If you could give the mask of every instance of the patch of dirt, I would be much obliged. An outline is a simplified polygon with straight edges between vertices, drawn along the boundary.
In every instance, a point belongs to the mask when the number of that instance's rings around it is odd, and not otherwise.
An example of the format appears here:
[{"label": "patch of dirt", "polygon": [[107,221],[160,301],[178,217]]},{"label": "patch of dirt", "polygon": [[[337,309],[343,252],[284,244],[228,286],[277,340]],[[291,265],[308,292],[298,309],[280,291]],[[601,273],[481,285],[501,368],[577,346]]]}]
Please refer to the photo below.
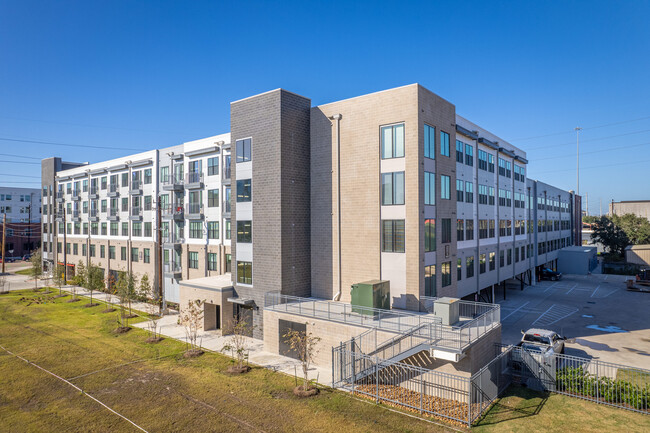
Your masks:
[{"label": "patch of dirt", "polygon": [[67,294],[59,294],[57,295],[56,295],[52,298],[60,298],[70,296]]},{"label": "patch of dirt", "polygon": [[119,334],[123,334],[126,333],[132,329],[133,328],[125,326],[121,326],[117,328],[112,332]]},{"label": "patch of dirt", "polygon": [[162,337],[150,337],[145,340],[146,343],[154,344],[157,343],[165,339]]},{"label": "patch of dirt", "polygon": [[192,349],[187,351],[183,354],[184,359],[185,358],[192,358],[200,356],[204,354],[204,351],[199,349]]},{"label": "patch of dirt", "polygon": [[104,310],[103,309],[102,313],[110,313],[116,311],[116,309],[114,308],[108,308]]},{"label": "patch of dirt", "polygon": [[243,374],[248,372],[252,369],[251,368],[250,366],[245,366],[239,367],[235,365],[232,365],[227,368],[227,373],[235,375],[239,374]]},{"label": "patch of dirt", "polygon": [[89,303],[84,305],[85,308],[89,308],[94,307],[100,305],[99,303]]},{"label": "patch of dirt", "polygon": [[319,389],[315,387],[309,388],[305,390],[303,386],[301,385],[299,386],[294,388],[293,391],[294,395],[295,395],[302,398],[311,397],[319,394],[320,390]]},{"label": "patch of dirt", "polygon": [[80,300],[82,299],[78,298],[73,298],[75,299],[70,299],[65,302],[70,303],[81,301]]},{"label": "patch of dirt", "polygon": [[48,290],[46,291],[44,291],[43,294],[49,294],[54,293],[52,291]]},{"label": "patch of dirt", "polygon": [[136,314],[129,314],[131,315],[127,315],[126,318],[129,319],[137,318],[139,316]]},{"label": "patch of dirt", "polygon": [[290,395],[286,392],[282,391],[271,391],[269,394],[272,398],[277,399],[287,399],[289,396]]}]

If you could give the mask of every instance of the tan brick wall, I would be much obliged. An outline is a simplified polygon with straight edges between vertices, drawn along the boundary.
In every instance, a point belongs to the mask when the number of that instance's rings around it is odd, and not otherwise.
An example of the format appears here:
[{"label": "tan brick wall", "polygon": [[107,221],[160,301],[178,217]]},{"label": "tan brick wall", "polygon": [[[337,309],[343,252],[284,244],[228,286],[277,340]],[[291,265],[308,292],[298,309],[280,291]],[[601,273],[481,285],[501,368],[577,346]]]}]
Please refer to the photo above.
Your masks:
[{"label": "tan brick wall", "polygon": [[[188,304],[188,301],[201,300],[207,303],[220,306],[221,310],[221,321],[220,325],[221,329],[227,328],[232,319],[233,311],[233,304],[227,301],[227,298],[233,296],[233,290],[224,290],[220,291],[216,290],[203,289],[186,285],[181,282],[179,290],[179,302],[181,310]],[[205,325],[204,329],[213,329],[210,325],[211,318],[209,314],[204,315]]]}]

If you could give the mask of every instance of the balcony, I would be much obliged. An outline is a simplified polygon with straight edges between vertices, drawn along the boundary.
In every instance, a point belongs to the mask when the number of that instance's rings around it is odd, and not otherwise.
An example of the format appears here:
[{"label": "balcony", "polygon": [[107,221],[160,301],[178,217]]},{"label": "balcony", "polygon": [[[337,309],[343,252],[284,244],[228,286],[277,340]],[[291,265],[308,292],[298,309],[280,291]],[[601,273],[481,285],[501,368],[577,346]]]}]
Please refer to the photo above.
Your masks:
[{"label": "balcony", "polygon": [[72,199],[73,201],[77,201],[81,200],[81,191],[79,190],[74,190],[72,193]]},{"label": "balcony", "polygon": [[117,184],[109,184],[108,195],[108,197],[118,197],[119,195],[119,185]]},{"label": "balcony", "polygon": [[99,210],[97,209],[90,209],[90,211],[89,220],[92,222],[98,222],[99,220]]},{"label": "balcony", "polygon": [[188,207],[188,213],[187,218],[190,219],[203,219],[204,214],[203,209],[203,204],[195,203],[190,203]]},{"label": "balcony", "polygon": [[184,239],[182,233],[177,233],[169,232],[163,235],[163,248],[180,248],[183,243],[184,243]]},{"label": "balcony", "polygon": [[136,180],[132,180],[129,192],[131,195],[135,195],[142,194],[143,190],[142,191],[142,186],[143,182],[141,180],[137,179]]},{"label": "balcony", "polygon": [[190,189],[198,189],[203,187],[203,172],[191,172],[187,174],[185,182],[185,188]]},{"label": "balcony", "polygon": [[119,208],[109,208],[108,215],[108,220],[111,221],[118,221],[119,219]]},{"label": "balcony", "polygon": [[63,211],[59,211],[61,212],[56,212],[54,215],[54,220],[57,222],[64,222],[64,215]]},{"label": "balcony", "polygon": [[80,212],[79,210],[75,210],[74,209],[72,218],[73,222],[79,222],[81,221],[81,217]]},{"label": "balcony", "polygon": [[224,166],[222,177],[222,183],[225,184],[230,184],[231,182],[231,168],[230,166],[226,166],[225,168]]},{"label": "balcony", "polygon": [[180,175],[174,174],[172,175],[162,176],[161,181],[163,190],[168,191],[179,191],[183,190],[183,183],[184,185],[183,179]]},{"label": "balcony", "polygon": [[131,208],[129,212],[129,220],[141,221],[142,219],[142,207],[138,206],[131,207]]},{"label": "balcony", "polygon": [[179,263],[167,263],[163,265],[164,271],[164,276],[167,277],[177,279],[181,278],[182,274],[182,269]]},{"label": "balcony", "polygon": [[180,220],[184,219],[184,207],[182,203],[176,203],[178,204],[167,205],[162,208],[162,216],[163,220]]},{"label": "balcony", "polygon": [[56,202],[59,203],[63,203],[65,200],[65,193],[62,191],[57,191],[56,194]]},{"label": "balcony", "polygon": [[93,200],[99,198],[99,190],[97,186],[95,185],[96,186],[91,186],[89,195],[89,199]]}]

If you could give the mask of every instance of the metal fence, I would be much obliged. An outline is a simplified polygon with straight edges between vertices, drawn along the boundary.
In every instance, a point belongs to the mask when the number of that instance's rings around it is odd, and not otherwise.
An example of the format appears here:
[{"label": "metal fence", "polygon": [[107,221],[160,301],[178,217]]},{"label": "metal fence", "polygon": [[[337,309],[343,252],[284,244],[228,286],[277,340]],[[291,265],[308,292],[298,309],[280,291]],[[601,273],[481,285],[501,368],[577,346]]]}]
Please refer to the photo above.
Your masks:
[{"label": "metal fence", "polygon": [[477,420],[504,391],[512,384],[513,378],[511,364],[512,366],[512,351],[508,350],[499,354],[491,361],[472,376],[469,401],[470,401],[469,425]]}]

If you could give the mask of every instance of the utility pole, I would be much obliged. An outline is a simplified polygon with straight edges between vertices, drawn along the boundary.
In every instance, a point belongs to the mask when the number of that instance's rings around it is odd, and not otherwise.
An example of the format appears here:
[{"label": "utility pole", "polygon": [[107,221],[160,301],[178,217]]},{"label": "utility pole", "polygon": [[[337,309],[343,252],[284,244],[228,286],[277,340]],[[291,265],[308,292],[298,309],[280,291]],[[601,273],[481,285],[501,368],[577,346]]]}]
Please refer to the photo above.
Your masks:
[{"label": "utility pole", "polygon": [[162,231],[162,213],[161,198],[158,194],[156,220],[157,225],[158,255],[158,287],[159,315],[162,316],[164,308],[163,307],[164,300],[163,287],[163,269],[162,260],[163,256]]},{"label": "utility pole", "polygon": [[67,231],[66,214],[66,209],[65,204],[64,202],[62,207],[63,211],[63,225],[64,223],[63,240],[64,262],[64,284],[67,284],[67,274],[68,270],[67,261],[67,241],[66,243],[67,238],[66,235]]},{"label": "utility pole", "polygon": [[577,155],[577,170],[576,175],[577,183],[576,194],[579,195],[579,133],[583,128],[579,127],[575,127],[577,128],[574,128],[576,132]]},{"label": "utility pole", "polygon": [[30,202],[28,206],[28,232],[27,230],[28,238],[28,245],[29,253],[31,253],[33,249],[31,245],[31,224],[32,204],[32,193],[30,193]]},{"label": "utility pole", "polygon": [[599,200],[600,204],[600,207],[599,216],[602,217],[602,196]]},{"label": "utility pole", "polygon": [[5,272],[5,254],[6,234],[6,212],[3,216],[2,237],[2,274],[6,273]]},{"label": "utility pole", "polygon": [[588,198],[588,191],[586,194],[586,216],[589,216]]}]

